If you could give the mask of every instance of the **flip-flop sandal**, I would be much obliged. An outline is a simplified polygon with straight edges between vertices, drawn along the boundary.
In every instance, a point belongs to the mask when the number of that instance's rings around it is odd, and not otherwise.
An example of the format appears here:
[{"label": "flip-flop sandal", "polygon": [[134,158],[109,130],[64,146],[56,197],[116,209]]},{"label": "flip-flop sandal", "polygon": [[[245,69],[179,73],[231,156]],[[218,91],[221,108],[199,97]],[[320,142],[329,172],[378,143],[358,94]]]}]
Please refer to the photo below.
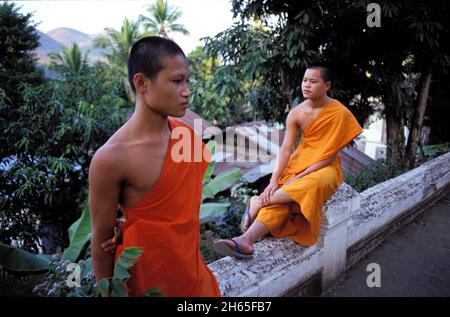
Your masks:
[{"label": "flip-flop sandal", "polygon": [[244,224],[245,219],[248,218],[249,221],[247,229],[251,226],[252,222],[252,219],[250,211],[250,199],[249,202],[247,204],[246,209],[241,221],[240,225],[240,229],[243,234],[246,231],[243,226]]},{"label": "flip-flop sandal", "polygon": [[235,244],[236,250],[234,250],[227,245],[227,244],[222,241],[218,241],[214,242],[212,246],[215,251],[219,254],[223,256],[229,256],[241,259],[245,259],[252,258],[254,254],[250,254],[244,253],[242,252],[239,244],[233,239],[225,239],[231,241]]}]

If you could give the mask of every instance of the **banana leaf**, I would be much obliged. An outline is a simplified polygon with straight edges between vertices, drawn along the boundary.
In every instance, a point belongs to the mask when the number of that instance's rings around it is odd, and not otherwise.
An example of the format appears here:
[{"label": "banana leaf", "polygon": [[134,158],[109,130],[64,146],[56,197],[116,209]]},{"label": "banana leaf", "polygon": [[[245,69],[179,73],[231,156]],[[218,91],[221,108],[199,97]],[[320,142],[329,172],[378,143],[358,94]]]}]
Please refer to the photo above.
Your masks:
[{"label": "banana leaf", "polygon": [[202,200],[209,198],[213,198],[216,194],[229,188],[234,184],[240,180],[241,173],[239,168],[235,168],[223,172],[219,174],[213,179],[205,185],[203,187],[202,196]]},{"label": "banana leaf", "polygon": [[47,271],[49,267],[50,260],[49,256],[45,256],[32,253],[6,244],[0,243],[0,267],[4,268],[8,270],[19,272],[34,272]]},{"label": "banana leaf", "polygon": [[[208,166],[203,178],[203,184],[205,184],[209,182],[212,176],[213,172],[214,171],[216,162],[212,160]],[[214,155],[216,151],[216,142],[211,140],[211,141],[208,142],[207,145],[210,150],[212,155]]]},{"label": "banana leaf", "polygon": [[68,260],[72,262],[76,261],[79,255],[81,250],[90,237],[91,231],[91,220],[89,211],[87,204],[83,209],[82,214],[79,219],[72,224],[69,229],[69,233],[70,241],[69,247],[64,251],[63,256],[63,260]]},{"label": "banana leaf", "polygon": [[226,212],[228,208],[230,205],[230,203],[202,203],[200,209],[200,221],[203,223],[211,220],[211,218],[214,218]]}]

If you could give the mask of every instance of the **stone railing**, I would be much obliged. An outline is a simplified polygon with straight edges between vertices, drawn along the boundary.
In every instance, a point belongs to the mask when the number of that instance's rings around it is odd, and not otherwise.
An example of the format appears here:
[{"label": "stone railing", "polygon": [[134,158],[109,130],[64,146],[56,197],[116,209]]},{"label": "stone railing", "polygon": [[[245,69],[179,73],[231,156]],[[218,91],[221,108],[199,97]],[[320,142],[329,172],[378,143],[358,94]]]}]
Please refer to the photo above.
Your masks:
[{"label": "stone railing", "polygon": [[226,257],[214,262],[209,265],[216,277],[223,296],[259,296],[264,297],[287,296],[319,295],[337,282],[349,267],[374,248],[396,229],[408,222],[426,208],[429,203],[449,188],[450,180],[450,152],[449,152],[397,177],[384,182],[359,193],[346,184],[342,184],[332,198],[325,203],[319,240],[313,247],[303,247],[287,239],[267,239],[255,244],[255,253],[252,259],[242,260]]}]

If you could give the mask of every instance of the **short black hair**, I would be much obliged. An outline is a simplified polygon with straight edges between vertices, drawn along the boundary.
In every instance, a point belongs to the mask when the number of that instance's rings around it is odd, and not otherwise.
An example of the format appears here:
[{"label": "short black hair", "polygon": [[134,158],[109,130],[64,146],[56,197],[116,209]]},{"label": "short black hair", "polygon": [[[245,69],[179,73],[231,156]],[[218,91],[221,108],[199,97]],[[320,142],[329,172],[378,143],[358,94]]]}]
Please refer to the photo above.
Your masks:
[{"label": "short black hair", "polygon": [[164,67],[163,62],[164,58],[168,56],[174,56],[179,55],[186,57],[180,46],[173,41],[169,39],[157,36],[147,36],[149,37],[144,37],[139,40],[132,46],[128,59],[128,77],[130,85],[134,93],[136,93],[136,89],[133,82],[133,78],[136,73],[142,73],[151,80],[155,79],[157,75]]},{"label": "short black hair", "polygon": [[318,63],[313,63],[308,66],[307,69],[315,69],[319,70],[324,81],[325,82],[332,82],[333,80],[333,75],[331,69],[331,68],[328,64],[321,62],[316,62]]}]

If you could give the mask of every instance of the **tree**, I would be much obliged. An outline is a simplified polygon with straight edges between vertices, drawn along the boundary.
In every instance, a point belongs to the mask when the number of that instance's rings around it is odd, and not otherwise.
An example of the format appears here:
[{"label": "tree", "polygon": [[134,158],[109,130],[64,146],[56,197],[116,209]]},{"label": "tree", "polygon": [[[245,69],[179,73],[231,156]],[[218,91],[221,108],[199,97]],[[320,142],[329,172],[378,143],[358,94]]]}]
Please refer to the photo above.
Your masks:
[{"label": "tree", "polygon": [[9,140],[10,136],[3,132],[3,127],[5,127],[17,117],[17,106],[23,102],[19,90],[20,84],[38,85],[44,82],[43,71],[37,67],[36,59],[33,52],[39,45],[39,38],[37,33],[31,22],[31,14],[23,15],[18,12],[19,8],[16,7],[14,3],[3,2],[0,6],[0,97],[2,101],[0,104],[0,124],[3,133],[0,134],[0,158],[16,155],[15,150],[9,146]]},{"label": "tree", "polygon": [[70,82],[70,89],[67,93],[69,98],[77,98],[82,95],[82,91],[86,85],[81,81],[85,80],[85,75],[89,72],[88,61],[88,50],[83,56],[77,43],[75,43],[69,48],[63,47],[59,53],[49,53],[50,58],[49,69],[57,73],[60,80],[66,82]]},{"label": "tree", "polygon": [[129,83],[127,73],[127,62],[130,51],[134,43],[144,36],[152,35],[155,34],[150,32],[142,33],[139,29],[139,22],[130,21],[125,17],[120,31],[110,28],[105,28],[107,35],[105,36],[100,36],[94,39],[94,47],[107,48],[110,52],[104,54],[111,65],[117,67],[121,73],[121,79],[125,88],[130,103],[134,103],[134,95]]},{"label": "tree", "polygon": [[[127,110],[121,83],[117,84],[118,75],[116,71],[100,63],[91,67],[86,64],[76,48],[68,49],[55,60],[55,69],[60,75],[60,80],[44,81],[43,73],[37,66],[32,52],[39,45],[36,31],[29,21],[31,16],[19,14],[13,4],[3,3],[0,7],[0,38],[1,65],[0,74],[0,124],[2,128],[0,152],[0,241],[8,245],[14,242],[27,250],[38,251],[38,247],[42,246],[45,252],[55,252],[56,245],[63,247],[67,244],[66,229],[79,216],[82,204],[86,199],[87,176],[88,168],[94,150],[104,143],[111,133],[123,123]],[[54,240],[49,245],[44,242],[49,239]]]},{"label": "tree", "polygon": [[188,30],[181,24],[175,23],[182,15],[181,10],[177,7],[173,7],[169,5],[167,1],[160,0],[156,0],[155,4],[148,4],[147,9],[149,16],[140,15],[139,19],[143,26],[146,31],[152,32],[166,38],[169,38],[169,32],[175,32],[181,33],[184,35],[189,35]]},{"label": "tree", "polygon": [[234,114],[228,106],[229,98],[219,96],[215,91],[217,89],[216,84],[213,79],[213,75],[215,71],[219,66],[219,58],[208,57],[201,46],[199,46],[188,55],[190,78],[190,82],[191,100],[190,105],[192,110],[200,115],[208,121],[213,123],[214,125],[224,127],[231,123],[233,117],[237,115],[236,111]]},{"label": "tree", "polygon": [[83,57],[77,43],[74,43],[71,48],[63,47],[59,53],[50,53],[49,56],[50,58],[49,69],[54,71],[60,74],[63,78],[70,79],[79,78],[87,71],[88,62],[87,60],[88,50]]},{"label": "tree", "polygon": [[424,120],[424,125],[432,128],[430,132],[430,144],[439,144],[447,142],[450,142],[450,129],[448,129],[448,119],[450,116],[450,107],[448,107],[448,84],[450,81],[450,74],[441,72],[433,76],[430,86],[429,98]]},{"label": "tree", "polygon": [[[360,123],[364,122],[373,111],[373,104],[384,103],[384,114],[387,124],[388,160],[395,164],[412,167],[420,134],[432,72],[442,73],[448,66],[448,43],[444,42],[449,30],[447,20],[449,5],[444,0],[421,1],[412,7],[408,1],[381,2],[381,27],[369,28],[366,22],[368,1],[335,1],[255,0],[240,1],[234,0],[233,5],[234,17],[239,16],[241,21],[206,42],[206,49],[213,57],[216,53],[223,59],[224,65],[217,70],[215,76],[221,78],[224,86],[235,87],[232,96],[243,96],[242,101],[250,103],[253,109],[258,110],[260,116],[283,121],[288,110],[301,99],[299,80],[306,65],[318,59],[330,63],[336,74],[332,94],[349,107]],[[405,147],[404,126],[410,127],[409,143]]]},{"label": "tree", "polygon": [[[23,104],[23,97],[20,91],[21,85],[37,86],[44,82],[43,71],[38,68],[33,52],[39,46],[37,33],[31,22],[31,14],[21,15],[14,3],[3,2],[0,6],[0,123],[2,131],[0,138],[0,240],[10,244],[12,239],[19,239],[27,243],[33,243],[31,235],[37,233],[36,217],[30,213],[28,208],[14,208],[14,213],[8,217],[8,201],[16,196],[15,189],[10,185],[10,181],[14,176],[6,172],[11,166],[11,161],[19,158],[28,159],[21,149],[24,144],[18,144],[16,140],[17,136],[10,134],[9,128],[15,124],[20,112],[19,106]],[[14,236],[8,236],[9,230],[15,224],[19,224],[21,232]],[[28,165],[33,164],[29,160]]]},{"label": "tree", "polygon": [[417,96],[414,102],[414,110],[410,126],[411,128],[406,149],[406,162],[409,168],[413,168],[415,163],[417,148],[420,143],[420,136],[423,125],[429,94],[432,74],[448,73],[448,67],[450,64],[450,53],[448,41],[443,38],[448,38],[450,31],[448,16],[450,12],[450,7],[446,1],[438,1],[420,1],[413,9],[409,7],[411,11],[404,20],[409,23],[408,27],[411,31],[411,51],[414,57],[414,71],[419,74],[419,78],[417,88]]},{"label": "tree", "polygon": [[[18,88],[23,102],[16,106],[16,116],[3,127],[8,139],[6,145],[14,154],[2,158],[2,172],[0,178],[1,213],[0,220],[0,241],[9,244],[14,240],[19,241],[21,247],[35,252],[40,244],[39,239],[43,239],[44,252],[55,252],[55,246],[65,247],[68,243],[66,234],[68,226],[80,215],[81,207],[87,197],[87,180],[89,164],[94,152],[125,120],[129,108],[123,98],[124,94],[122,83],[116,79],[119,75],[103,64],[99,63],[87,68],[77,83],[69,80],[52,81],[38,86],[22,85]],[[0,105],[9,103],[0,99]]]},{"label": "tree", "polygon": [[19,8],[16,7],[14,3],[4,2],[0,4],[0,88],[6,93],[6,97],[14,103],[19,102],[19,96],[17,92],[18,85],[22,83],[39,84],[43,82],[43,71],[37,67],[36,58],[33,51],[39,46],[39,37],[35,29],[30,20],[32,14],[23,15],[18,12]]},{"label": "tree", "polygon": [[[208,54],[212,56],[219,55],[224,65],[217,70],[215,76],[218,82],[223,82],[216,93],[225,93],[235,103],[246,109],[252,114],[248,117],[254,120],[261,119],[272,121],[284,122],[288,111],[302,100],[300,85],[302,75],[306,66],[313,62],[328,58],[324,54],[328,36],[321,36],[326,34],[325,30],[332,19],[323,13],[327,9],[322,2],[298,1],[233,1],[234,18],[238,16],[240,21],[213,38],[207,38],[205,47]],[[342,84],[338,79],[331,94],[347,104],[351,102],[351,107],[359,121],[363,122],[370,113],[367,100],[354,98],[357,87],[350,89],[344,89]]]},{"label": "tree", "polygon": [[[449,12],[449,6],[446,1],[436,0],[434,1],[417,1],[413,7],[409,1],[383,2],[381,6],[381,16],[382,26],[373,28],[365,27],[363,21],[358,21],[359,28],[346,28],[344,33],[345,39],[339,38],[335,35],[336,40],[329,46],[344,53],[339,54],[346,60],[352,63],[346,67],[351,70],[353,65],[361,69],[361,75],[358,81],[364,84],[366,90],[373,96],[378,97],[385,107],[383,113],[386,119],[387,127],[387,160],[403,168],[414,168],[416,161],[416,154],[425,113],[432,72],[436,74],[446,70],[449,64],[448,44],[442,39],[448,37],[449,27],[446,17]],[[340,14],[336,21],[346,20],[349,12],[357,13],[367,7],[368,1],[356,1],[348,4],[344,13]],[[404,126],[409,127],[408,143],[406,144],[404,133]]]}]

